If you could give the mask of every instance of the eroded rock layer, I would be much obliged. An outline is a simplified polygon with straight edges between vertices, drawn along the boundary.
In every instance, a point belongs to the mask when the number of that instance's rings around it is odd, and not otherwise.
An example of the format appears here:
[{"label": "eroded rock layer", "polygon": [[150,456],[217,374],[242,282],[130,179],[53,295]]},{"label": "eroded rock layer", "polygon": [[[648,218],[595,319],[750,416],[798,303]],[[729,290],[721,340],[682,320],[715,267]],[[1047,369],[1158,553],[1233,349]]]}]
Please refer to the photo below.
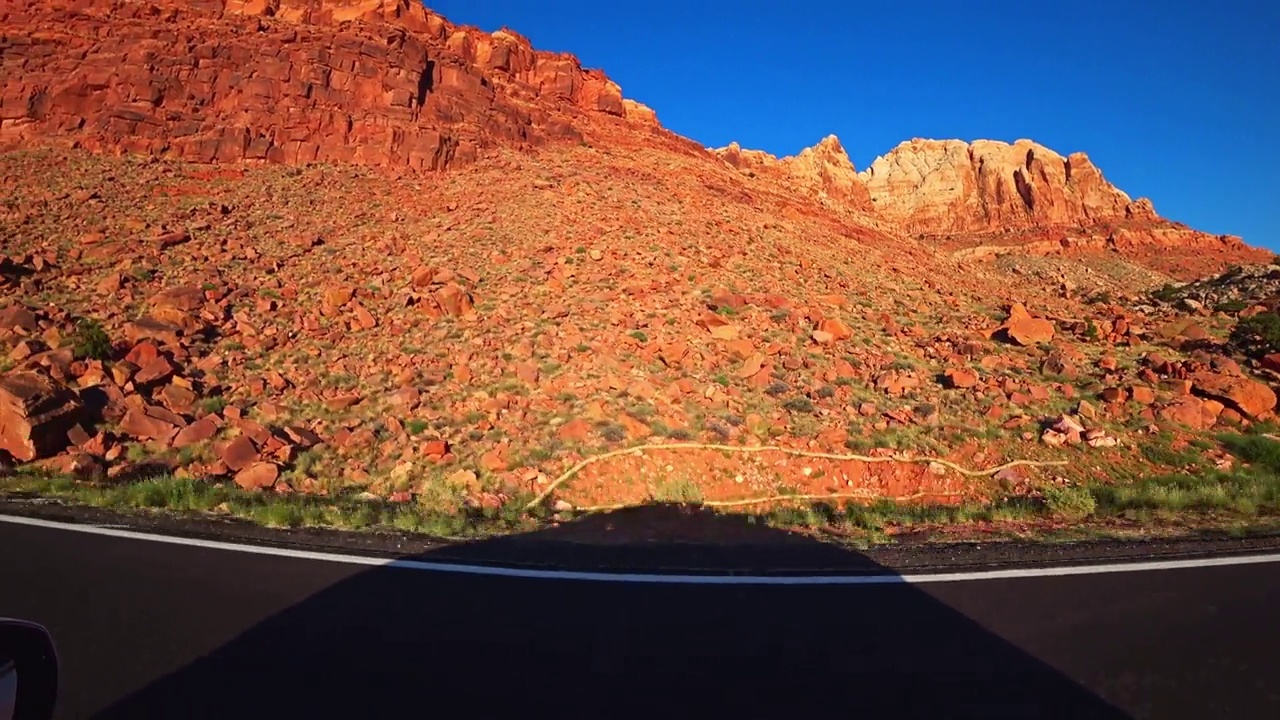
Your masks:
[{"label": "eroded rock layer", "polygon": [[574,118],[589,113],[657,124],[652,111],[622,97],[619,87],[598,71],[584,69],[573,56],[534,51],[526,39],[505,29],[491,34],[453,25],[413,0],[0,0],[0,141],[8,144],[41,137],[63,137],[90,149],[151,153],[199,161],[261,160],[288,163],[342,161],[383,166],[437,169],[471,159],[487,145],[536,145],[551,139],[580,139]]}]

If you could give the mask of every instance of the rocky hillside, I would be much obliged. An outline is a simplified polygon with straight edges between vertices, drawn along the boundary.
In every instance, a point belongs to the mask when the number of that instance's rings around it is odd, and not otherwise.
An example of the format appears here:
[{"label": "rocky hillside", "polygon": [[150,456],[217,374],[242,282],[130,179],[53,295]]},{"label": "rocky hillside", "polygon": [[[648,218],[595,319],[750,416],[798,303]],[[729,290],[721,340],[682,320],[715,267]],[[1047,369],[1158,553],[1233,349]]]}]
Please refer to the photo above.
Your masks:
[{"label": "rocky hillside", "polygon": [[384,166],[436,169],[470,161],[485,147],[538,145],[550,139],[579,141],[591,114],[656,126],[653,112],[622,97],[619,87],[600,72],[584,69],[573,56],[534,51],[526,39],[509,30],[491,34],[453,25],[415,0],[83,0],[52,3],[42,0],[0,0],[0,144],[15,145],[38,137],[60,137],[83,147],[112,151],[133,151],[203,162],[264,161],[291,163],[342,161]]},{"label": "rocky hillside", "polygon": [[[1239,318],[1273,312],[1269,306],[1147,302],[1148,292],[1175,280],[1167,264],[1187,258],[1219,270],[1254,251],[1213,237],[1176,245],[1183,230],[1107,184],[1090,164],[1029,146],[926,144],[858,173],[835,138],[783,160],[734,146],[712,153],[659,128],[652,113],[624,100],[615,85],[566,56],[536,53],[516,34],[455,27],[412,2],[87,0],[59,3],[0,0],[0,131],[12,148],[0,154],[0,476],[10,463],[118,483],[160,472],[257,491],[371,497],[447,510],[496,508],[554,490],[553,504],[592,507],[645,501],[823,495],[950,502],[1231,464],[1214,435],[1274,419],[1273,368],[1234,354],[1228,339]],[[943,169],[930,147],[955,160]]]},{"label": "rocky hillside", "polygon": [[[622,96],[620,88],[599,71],[584,69],[573,56],[535,51],[524,37],[505,29],[492,34],[453,25],[415,0],[80,0],[56,4],[35,0],[0,0],[0,148],[53,141],[96,150],[132,152],[200,162],[348,162],[395,168],[438,169],[469,163],[497,147],[535,147],[550,142],[598,142],[622,149],[660,144],[688,154],[704,152],[661,128],[653,111]],[[871,225],[925,236],[972,259],[1007,253],[1122,252],[1183,280],[1222,269],[1228,264],[1269,260],[1234,237],[1208,235],[1158,217],[1149,200],[1133,200],[1106,180],[1082,152],[1065,157],[1032,142],[909,140],[858,172],[834,135],[792,157],[780,159],[733,145],[712,152],[738,170],[836,210],[863,214]]]}]

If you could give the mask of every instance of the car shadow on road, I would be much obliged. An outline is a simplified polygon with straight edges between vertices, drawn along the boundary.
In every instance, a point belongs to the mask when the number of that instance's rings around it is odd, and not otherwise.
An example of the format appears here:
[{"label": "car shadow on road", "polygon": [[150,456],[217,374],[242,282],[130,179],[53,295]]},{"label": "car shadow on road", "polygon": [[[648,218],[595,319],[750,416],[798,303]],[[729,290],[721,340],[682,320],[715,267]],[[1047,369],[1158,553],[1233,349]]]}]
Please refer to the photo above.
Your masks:
[{"label": "car shadow on road", "polygon": [[[380,567],[359,572],[258,623],[213,652],[125,697],[101,714],[102,718],[137,718],[670,717],[1120,718],[1128,716],[1080,685],[909,583],[844,586],[687,585],[511,578]],[[404,559],[490,562],[506,557],[521,564],[691,572],[727,568],[738,574],[824,569],[849,574],[890,573],[859,553],[765,526],[743,517],[664,505],[587,518],[524,536],[482,542]]]}]

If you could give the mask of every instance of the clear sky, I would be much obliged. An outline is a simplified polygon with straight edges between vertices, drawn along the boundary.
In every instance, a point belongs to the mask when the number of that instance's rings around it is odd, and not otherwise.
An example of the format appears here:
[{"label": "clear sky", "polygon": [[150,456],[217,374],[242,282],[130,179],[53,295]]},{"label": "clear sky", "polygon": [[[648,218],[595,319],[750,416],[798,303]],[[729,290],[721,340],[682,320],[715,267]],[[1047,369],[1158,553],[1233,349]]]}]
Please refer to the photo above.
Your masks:
[{"label": "clear sky", "polygon": [[909,137],[1012,140],[1028,137],[1063,153],[1086,151],[1109,179],[1133,197],[1150,196],[1161,214],[1210,232],[1242,235],[1249,243],[1280,251],[1280,0],[1073,0],[948,0],[427,0],[427,5],[454,21],[493,31],[505,25],[529,37],[538,49],[573,52],[589,67],[601,68],[622,87],[624,95],[652,106],[666,127],[710,147],[732,142],[782,155],[792,154],[834,132],[859,169]]}]

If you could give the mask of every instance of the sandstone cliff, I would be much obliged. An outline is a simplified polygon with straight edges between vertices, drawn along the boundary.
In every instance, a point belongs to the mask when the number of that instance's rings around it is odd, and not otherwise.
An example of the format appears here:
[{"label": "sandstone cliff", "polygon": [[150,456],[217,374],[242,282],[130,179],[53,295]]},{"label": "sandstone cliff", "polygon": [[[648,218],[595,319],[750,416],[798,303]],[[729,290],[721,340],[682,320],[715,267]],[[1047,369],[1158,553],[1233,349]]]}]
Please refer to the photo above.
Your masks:
[{"label": "sandstone cliff", "polygon": [[1026,139],[1011,144],[987,140],[972,141],[912,139],[877,159],[858,177],[865,183],[876,211],[911,230],[928,233],[952,233],[1077,224],[1126,219],[1156,219],[1151,203],[1144,198],[1136,201],[1108,182],[1083,152],[1066,156]]},{"label": "sandstone cliff", "polygon": [[862,210],[871,210],[873,206],[867,188],[837,137],[830,135],[814,146],[803,150],[795,156],[780,159],[763,151],[743,149],[736,143],[711,151],[732,166],[747,173],[769,177],[786,182],[815,197]]},{"label": "sandstone cliff", "polygon": [[1238,236],[1208,234],[1158,216],[1149,198],[1132,198],[1106,180],[1084,152],[1064,156],[1025,138],[1012,144],[987,140],[972,141],[912,139],[875,160],[859,177],[867,188],[874,211],[910,232],[963,247],[962,256],[972,258],[1017,252],[1038,255],[1115,251],[1179,277],[1194,277],[1227,264],[1270,261],[1270,253],[1247,246]]},{"label": "sandstone cliff", "polygon": [[582,115],[610,116],[656,126],[653,111],[623,98],[618,86],[598,71],[584,69],[573,56],[534,51],[526,39],[506,29],[492,34],[453,25],[413,0],[0,0],[0,143],[11,144],[38,137],[63,137],[90,149],[144,152],[200,161],[261,160],[279,162],[338,161],[432,169],[470,160],[486,145],[536,145],[551,139],[578,140]]}]

